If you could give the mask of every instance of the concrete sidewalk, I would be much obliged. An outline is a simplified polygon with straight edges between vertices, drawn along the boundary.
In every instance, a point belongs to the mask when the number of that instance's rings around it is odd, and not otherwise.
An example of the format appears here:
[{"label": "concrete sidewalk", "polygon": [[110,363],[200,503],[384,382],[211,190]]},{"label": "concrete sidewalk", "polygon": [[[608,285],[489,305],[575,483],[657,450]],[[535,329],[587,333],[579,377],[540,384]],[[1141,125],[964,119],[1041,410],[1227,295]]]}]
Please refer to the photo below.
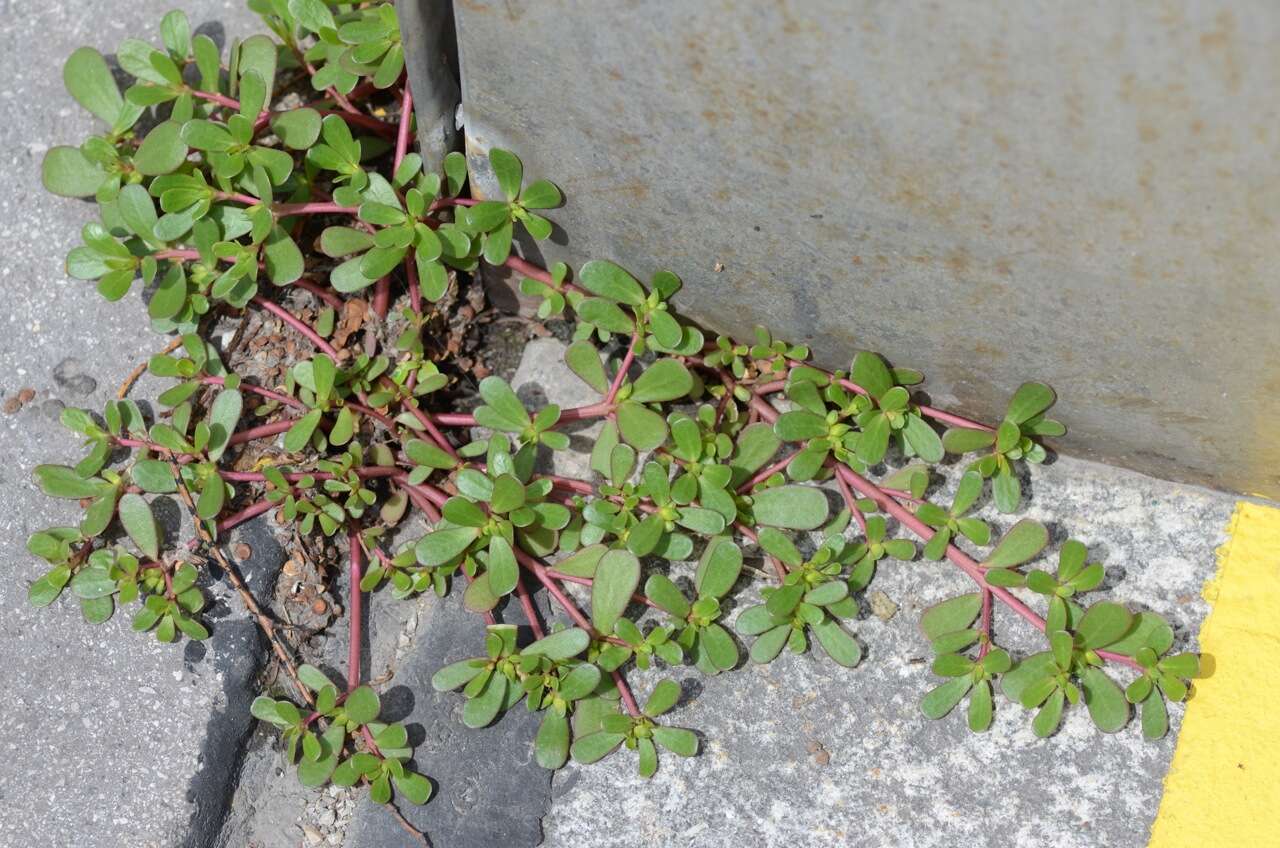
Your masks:
[{"label": "concrete sidewalk", "polygon": [[[31,480],[31,469],[39,463],[75,461],[82,454],[75,438],[57,422],[63,404],[100,411],[132,368],[164,344],[149,331],[138,289],[118,304],[106,304],[90,284],[67,278],[63,259],[97,209],[92,203],[53,197],[40,184],[40,161],[50,145],[77,144],[100,127],[63,89],[61,67],[67,55],[86,43],[109,55],[124,37],[158,38],[159,18],[174,6],[185,6],[194,27],[218,40],[258,30],[243,2],[144,0],[123,5],[109,0],[81,0],[12,7],[0,37],[0,97],[6,117],[0,125],[0,142],[11,178],[0,204],[0,288],[4,304],[0,345],[0,402],[12,400],[26,387],[36,394],[18,412],[0,414],[0,556],[7,566],[0,584],[0,701],[0,795],[7,811],[0,818],[0,845],[99,847],[201,845],[213,837],[207,817],[221,800],[233,763],[221,760],[219,746],[207,747],[207,736],[236,732],[223,718],[243,728],[245,678],[255,663],[257,634],[234,614],[214,624],[217,635],[208,645],[160,645],[152,636],[130,632],[129,617],[118,612],[108,624],[92,627],[66,599],[43,611],[28,606],[25,589],[43,565],[24,549],[30,532],[77,519],[76,504],[44,497]],[[155,397],[154,385],[144,381],[134,390],[137,398]]]},{"label": "concrete sidewalk", "polygon": [[[35,395],[15,412],[0,414],[0,554],[11,568],[0,586],[0,800],[0,845],[99,847],[217,844],[216,822],[232,795],[260,647],[234,601],[219,610],[208,646],[166,646],[129,631],[127,615],[91,627],[67,601],[39,611],[26,604],[26,584],[42,572],[23,546],[32,531],[76,517],[75,505],[46,498],[29,479],[32,466],[76,458],[77,441],[56,422],[63,405],[100,410],[128,371],[163,343],[149,332],[138,292],[109,305],[87,284],[66,279],[61,262],[95,207],[46,195],[39,183],[39,162],[48,146],[79,142],[93,121],[63,92],[60,67],[66,55],[83,43],[108,53],[125,36],[152,38],[172,0],[130,3],[90,0],[26,7],[0,35],[7,119],[0,132],[15,180],[0,204],[0,235],[9,246],[0,263],[8,323],[0,339],[0,404],[30,387]],[[867,653],[860,667],[847,671],[812,653],[707,679],[687,667],[631,675],[641,697],[663,675],[681,679],[686,695],[670,719],[702,733],[702,754],[690,760],[665,755],[652,782],[636,778],[634,757],[623,751],[592,767],[569,766],[555,775],[542,828],[548,846],[833,846],[1038,845],[1140,848],[1146,844],[1177,740],[1183,707],[1172,708],[1173,731],[1161,742],[1145,743],[1134,724],[1113,737],[1096,733],[1082,710],[1071,710],[1060,734],[1042,742],[1031,735],[1029,713],[1000,700],[990,733],[971,736],[958,715],[933,723],[920,716],[918,698],[936,683],[917,621],[924,607],[966,588],[966,579],[948,566],[918,561],[884,564],[871,590],[884,594],[854,627]],[[1179,648],[1192,649],[1208,607],[1201,595],[1236,501],[1234,497],[1062,457],[1032,472],[1028,515],[1046,521],[1056,538],[1079,537],[1108,568],[1108,597],[1165,614],[1177,629]],[[524,395],[568,406],[594,398],[562,363],[559,342],[530,343],[516,381]],[[219,21],[230,36],[261,29],[240,0],[183,2],[196,28]],[[266,803],[253,825],[280,835],[271,845],[310,845],[297,819],[300,791],[276,808]],[[1039,650],[1039,638],[1020,621],[998,614],[999,639],[1013,649]],[[396,829],[352,827],[347,846],[400,845]],[[427,615],[405,651],[420,652],[449,635],[430,624],[454,619]],[[378,668],[388,664],[399,630],[371,634]],[[449,697],[423,691],[418,715],[445,713]],[[420,814],[426,823],[455,790],[444,788]],[[260,533],[250,543],[270,566],[271,537]],[[280,764],[277,752],[255,761],[265,772]],[[156,384],[143,379],[134,396],[154,397]],[[534,828],[510,844],[538,844]],[[558,459],[580,472],[586,462],[579,456]],[[431,731],[446,741],[461,726]],[[250,803],[247,783],[235,803]]]},{"label": "concrete sidewalk", "polygon": [[[1172,731],[1159,742],[1145,742],[1136,721],[1114,736],[1096,731],[1083,708],[1069,710],[1061,732],[1044,741],[1033,737],[1029,712],[997,695],[996,721],[988,734],[970,734],[959,711],[936,723],[920,715],[919,697],[941,681],[927,669],[932,655],[918,627],[919,615],[929,605],[970,588],[968,578],[946,563],[912,562],[883,562],[871,587],[898,608],[886,621],[866,609],[853,628],[866,651],[861,665],[848,671],[813,651],[798,657],[787,652],[767,667],[749,664],[711,679],[688,667],[630,674],[640,699],[661,676],[681,679],[686,696],[669,721],[702,733],[702,755],[692,759],[663,756],[655,779],[638,779],[634,755],[622,751],[591,767],[570,765],[554,777],[552,809],[543,822],[547,846],[714,848],[733,845],[1033,846],[1143,848],[1158,809],[1184,706],[1171,706]],[[1196,635],[1208,608],[1200,588],[1212,576],[1236,498],[1222,493],[1162,481],[1112,467],[1061,457],[1046,467],[1033,467],[1026,514],[1047,524],[1057,544],[1069,536],[1086,542],[1092,557],[1107,566],[1106,597],[1165,615],[1177,631],[1177,650],[1194,650]],[[558,341],[531,342],[517,378],[526,393],[568,406],[584,402],[581,382],[563,365]],[[1042,650],[1042,638],[1026,624],[998,608],[995,625],[1000,643],[1021,653]],[[1013,521],[987,508],[980,515],[1005,530]],[[583,460],[563,458],[569,472]]]}]

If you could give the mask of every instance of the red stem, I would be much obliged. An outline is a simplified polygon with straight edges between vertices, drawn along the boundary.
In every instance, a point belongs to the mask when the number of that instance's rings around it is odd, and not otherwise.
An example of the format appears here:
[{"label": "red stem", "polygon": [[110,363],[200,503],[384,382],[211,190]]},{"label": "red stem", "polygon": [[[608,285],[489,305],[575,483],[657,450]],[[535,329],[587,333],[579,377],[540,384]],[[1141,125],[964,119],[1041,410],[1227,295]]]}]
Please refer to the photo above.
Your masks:
[{"label": "red stem", "polygon": [[748,491],[757,484],[769,478],[774,474],[785,470],[798,454],[798,452],[793,452],[783,459],[769,466],[762,470],[738,487],[737,492],[744,493]]},{"label": "red stem", "polygon": [[[994,428],[973,420],[926,405],[917,405],[921,415],[932,418],[942,423],[963,428],[994,432]],[[842,387],[856,393],[869,396],[869,392],[859,385],[847,379],[841,378],[838,383]],[[791,360],[789,362],[793,367],[806,364]]]},{"label": "red stem", "polygon": [[358,214],[358,207],[348,207],[332,201],[322,202],[313,202],[290,203],[272,204],[271,211],[278,217],[283,217],[299,215],[320,214],[341,214],[354,215]]},{"label": "red stem", "polygon": [[345,302],[335,293],[310,280],[303,278],[294,282],[292,285],[309,292],[337,311],[342,311]]},{"label": "red stem", "polygon": [[628,714],[633,717],[640,717],[640,712],[639,707],[633,694],[623,675],[620,671],[615,669],[611,674]]},{"label": "red stem", "polygon": [[385,276],[375,281],[373,296],[371,300],[371,309],[379,320],[385,320],[389,311],[391,295],[390,286],[390,276]]},{"label": "red stem", "polygon": [[850,510],[851,516],[855,518],[863,534],[866,535],[867,527],[867,523],[865,517],[856,504],[856,500],[847,483],[842,476],[836,474],[836,479],[842,495],[848,509]]},{"label": "red stem", "polygon": [[[614,404],[604,402],[595,404],[561,410],[560,417],[557,423],[569,421],[585,420],[603,417],[611,412]],[[445,413],[432,416],[435,422],[441,426],[450,427],[472,427],[478,425],[473,414]]]},{"label": "red stem", "polygon": [[[407,284],[411,308],[415,315],[422,316],[422,296],[420,283],[416,267],[415,250],[410,248],[404,261]],[[408,384],[411,391],[416,381],[416,371],[411,376]]]},{"label": "red stem", "polygon": [[397,128],[387,123],[357,111],[319,109],[317,110],[322,116],[336,114],[343,118],[348,124],[369,130],[389,141],[394,141]]},{"label": "red stem", "polygon": [[189,89],[189,93],[196,98],[212,102],[229,109],[239,111],[240,107],[239,101],[216,92],[208,92],[196,89]]},{"label": "red stem", "polygon": [[277,435],[286,431],[292,427],[295,422],[295,419],[285,419],[234,433],[228,440],[229,445],[239,444]]},{"label": "red stem", "polygon": [[339,357],[338,351],[324,339],[312,328],[282,307],[260,295],[255,295],[251,302],[276,316],[306,337],[318,348],[337,361]]},{"label": "red stem", "polygon": [[522,577],[517,573],[517,581],[515,589],[517,596],[530,626],[536,639],[542,639],[545,634],[540,622],[529,592],[525,586]]},{"label": "red stem", "polygon": [[199,251],[191,249],[167,249],[158,251],[153,254],[154,258],[158,260],[175,260],[182,261],[200,259]]},{"label": "red stem", "polygon": [[402,93],[401,116],[396,141],[393,169],[393,173],[399,168],[407,152],[408,148],[413,112],[413,101],[410,86],[406,80]]},{"label": "red stem", "polygon": [[[934,531],[875,485],[843,464],[835,463],[835,469],[855,490],[872,499],[886,512],[926,542],[933,537]],[[1045,620],[1006,588],[987,585],[984,570],[970,557],[954,545],[947,545],[946,557],[967,574],[980,588],[987,589],[1012,610],[1043,633],[1045,629]],[[1124,664],[1134,668],[1141,667],[1134,659],[1114,652],[1096,651],[1100,656],[1107,660]]]},{"label": "red stem", "polygon": [[[594,583],[592,578],[583,577],[565,574],[549,567],[546,572],[549,577],[558,580],[575,583],[581,585],[590,586]],[[658,605],[645,596],[638,593],[633,593],[631,597],[634,602],[643,604],[655,609],[662,609]]]},{"label": "red stem", "polygon": [[514,551],[519,563],[534,574],[577,625],[591,634],[598,634],[591,623],[564,592],[562,588],[547,574],[547,569],[536,559],[515,546]]},{"label": "red stem", "polygon": [[442,516],[437,508],[425,494],[418,487],[410,485],[406,482],[402,482],[397,477],[397,481],[410,499],[417,507],[425,513],[432,524],[439,522]]},{"label": "red stem", "polygon": [[922,499],[915,497],[908,492],[884,486],[879,486],[882,491],[898,500],[916,504],[923,503]]},{"label": "red stem", "polygon": [[[307,409],[306,405],[295,398],[252,384],[241,382],[239,389],[274,400],[297,409]],[[201,383],[212,385],[226,385],[223,377],[209,376],[201,379]]]},{"label": "red stem", "polygon": [[264,499],[253,504],[219,521],[217,527],[219,533],[223,533],[268,511],[276,505],[272,502]]},{"label": "red stem", "polygon": [[438,446],[456,460],[458,455],[454,447],[438,428],[436,424],[438,417],[433,422],[433,417],[415,404],[404,404],[428,433]]},{"label": "red stem", "polygon": [[629,368],[634,360],[636,347],[640,340],[640,333],[638,329],[633,336],[618,371],[610,385],[609,390],[604,400],[604,404],[612,406],[625,379]]}]

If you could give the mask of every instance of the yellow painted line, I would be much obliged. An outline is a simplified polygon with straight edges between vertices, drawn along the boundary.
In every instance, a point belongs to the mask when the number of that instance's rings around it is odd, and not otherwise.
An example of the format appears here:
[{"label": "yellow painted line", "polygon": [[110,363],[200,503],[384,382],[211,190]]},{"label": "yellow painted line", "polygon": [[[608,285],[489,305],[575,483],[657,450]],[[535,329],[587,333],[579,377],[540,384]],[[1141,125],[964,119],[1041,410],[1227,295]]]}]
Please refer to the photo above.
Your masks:
[{"label": "yellow painted line", "polygon": [[1212,661],[1210,676],[1195,683],[1195,695],[1189,702],[1159,811],[1151,832],[1150,848],[1260,848],[1280,845],[1280,700],[1280,509],[1241,501],[1231,521],[1228,540],[1219,550],[1218,575],[1205,585],[1204,596],[1213,606],[1200,632],[1200,651]]}]

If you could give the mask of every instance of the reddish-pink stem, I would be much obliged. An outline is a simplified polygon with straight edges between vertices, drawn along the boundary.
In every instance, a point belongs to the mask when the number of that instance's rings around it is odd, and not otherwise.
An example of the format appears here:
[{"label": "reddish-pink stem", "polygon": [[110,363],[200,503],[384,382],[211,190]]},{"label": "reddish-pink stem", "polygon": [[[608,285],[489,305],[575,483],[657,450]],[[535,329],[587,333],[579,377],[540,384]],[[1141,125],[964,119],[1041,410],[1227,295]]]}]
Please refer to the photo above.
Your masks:
[{"label": "reddish-pink stem", "polygon": [[904,501],[909,503],[918,504],[923,502],[920,498],[916,498],[908,492],[901,490],[888,487],[880,486],[882,491],[900,501]]},{"label": "reddish-pink stem", "polygon": [[315,296],[331,307],[341,312],[345,302],[335,293],[306,278],[302,278],[294,282],[292,285],[307,291]]},{"label": "reddish-pink stem", "polygon": [[[297,409],[307,409],[306,405],[295,398],[255,385],[241,382],[239,389],[274,400]],[[213,385],[226,385],[223,377],[209,376],[201,379],[202,383]]]},{"label": "reddish-pink stem", "polygon": [[523,611],[536,639],[542,639],[545,634],[540,622],[529,592],[525,586],[521,577],[518,573],[515,590]]},{"label": "reddish-pink stem", "polygon": [[248,205],[259,205],[262,201],[258,198],[244,193],[226,192],[215,192],[215,199],[221,201],[232,201]]},{"label": "reddish-pink stem", "polygon": [[[565,574],[553,568],[548,568],[546,572],[548,576],[554,579],[562,581],[575,583],[581,585],[589,586],[593,585],[593,579],[591,578]],[[662,609],[658,605],[645,596],[638,593],[633,593],[631,597],[633,601],[657,609]]]},{"label": "reddish-pink stem", "polygon": [[775,474],[785,470],[796,457],[799,453],[792,453],[785,458],[765,468],[738,487],[737,492],[742,493],[749,492],[751,488]]},{"label": "reddish-pink stem", "polygon": [[585,289],[568,282],[562,282],[557,284],[552,276],[548,271],[533,264],[516,255],[512,254],[504,264],[513,270],[525,276],[543,283],[554,288],[558,287],[564,291],[576,291],[588,294]]},{"label": "reddish-pink stem", "polygon": [[[926,405],[919,405],[918,408],[921,414],[947,425],[990,432],[994,432],[994,428],[976,421]],[[856,393],[869,396],[870,394],[866,389],[848,379],[843,378],[838,381],[840,386]],[[812,366],[792,360],[790,364],[794,367],[801,365]]]},{"label": "reddish-pink stem", "polygon": [[[560,417],[557,423],[569,421],[585,420],[603,417],[613,410],[613,404],[602,403],[595,404],[561,410]],[[448,427],[472,427],[478,425],[473,414],[445,413],[433,415],[434,420],[438,425]]]},{"label": "reddish-pink stem", "polygon": [[287,431],[296,423],[294,419],[285,419],[236,432],[228,440],[229,445],[241,444],[263,438],[274,436]]},{"label": "reddish-pink stem", "polygon": [[[475,205],[481,201],[476,199],[457,197],[450,198],[440,198],[433,202],[429,211],[436,211],[454,206],[463,206],[467,207]],[[541,272],[549,278],[549,274],[535,266],[530,265],[529,267]]]},{"label": "reddish-pink stem", "polygon": [[[419,278],[416,268],[415,252],[411,247],[405,258],[404,264],[411,309],[415,315],[422,316],[422,293]],[[408,386],[411,391],[416,381],[416,372],[410,375]]]},{"label": "reddish-pink stem", "polygon": [[755,394],[762,395],[769,394],[784,390],[787,384],[787,380],[778,380],[767,383],[756,385],[753,390]]},{"label": "reddish-pink stem", "polygon": [[375,316],[380,320],[385,320],[389,311],[391,295],[389,276],[385,276],[375,281],[373,296],[371,300],[371,308]]},{"label": "reddish-pink stem", "polygon": [[226,108],[238,111],[240,107],[239,101],[216,92],[208,92],[196,89],[189,89],[189,93],[196,98],[215,103]]},{"label": "reddish-pink stem", "polygon": [[[869,481],[843,464],[836,463],[835,469],[856,491],[872,499],[886,512],[926,542],[933,537],[934,531],[922,522],[912,513]],[[945,556],[963,571],[981,588],[987,589],[1013,611],[1042,632],[1045,628],[1045,620],[1007,589],[990,585],[986,582],[984,569],[974,560],[954,545],[947,545]],[[1109,651],[1096,651],[1105,659],[1138,668],[1138,663],[1132,658]]]},{"label": "reddish-pink stem", "polygon": [[586,481],[563,477],[555,475],[538,475],[543,479],[547,479],[551,481],[554,488],[558,488],[567,490],[581,494],[589,495],[594,494],[595,488],[592,484]]},{"label": "reddish-pink stem", "polygon": [[640,340],[640,333],[638,329],[633,336],[619,368],[612,381],[603,403],[611,406],[615,401],[635,356],[636,347]]},{"label": "reddish-pink stem", "polygon": [[520,565],[533,573],[544,586],[552,597],[579,627],[598,638],[622,646],[627,646],[624,641],[616,637],[599,633],[592,624],[553,578],[549,575],[547,567],[535,558],[516,547],[514,551]]},{"label": "reddish-pink stem", "polygon": [[393,141],[397,130],[394,126],[357,111],[318,109],[317,111],[322,115],[336,114],[343,118],[348,124],[369,130],[389,141]]},{"label": "reddish-pink stem", "polygon": [[282,307],[260,295],[256,295],[251,302],[276,316],[303,335],[319,349],[327,354],[336,361],[340,358],[337,350],[318,334],[315,330]]},{"label": "reddish-pink stem", "polygon": [[854,496],[847,483],[842,476],[836,474],[836,479],[843,498],[850,512],[851,516],[855,518],[864,536],[867,530],[867,522],[865,517],[862,512],[858,507]]},{"label": "reddish-pink stem", "polygon": [[284,217],[298,215],[325,214],[340,214],[355,215],[359,212],[357,207],[348,207],[332,201],[325,202],[310,202],[274,204],[271,208],[272,212],[278,217]]},{"label": "reddish-pink stem", "polygon": [[397,481],[413,503],[427,515],[429,521],[434,524],[441,520],[441,515],[438,509],[419,487],[410,485],[404,480],[397,477]]},{"label": "reddish-pink stem", "polygon": [[[217,526],[219,533],[223,533],[268,511],[277,504],[265,499],[253,504],[219,521]],[[222,476],[226,477],[225,472]]]},{"label": "reddish-pink stem", "polygon": [[398,170],[406,154],[408,149],[413,113],[413,101],[410,87],[407,80],[403,87],[400,120],[398,129],[393,166],[393,171]]},{"label": "reddish-pink stem", "polygon": [[190,249],[167,249],[158,251],[153,254],[154,258],[158,260],[177,260],[181,261],[192,260],[200,259],[199,251]]},{"label": "reddish-pink stem", "polygon": [[423,427],[438,446],[456,460],[458,455],[454,447],[437,427],[438,418],[434,418],[415,404],[405,404],[414,417]]},{"label": "reddish-pink stem", "polygon": [[395,422],[387,416],[368,406],[347,400],[343,403],[354,411],[367,416],[373,419],[389,430],[395,433],[396,427]]},{"label": "reddish-pink stem", "polygon": [[534,574],[575,623],[589,633],[597,633],[591,623],[564,592],[562,588],[547,574],[547,570],[538,560],[516,547],[514,551],[519,563]]},{"label": "reddish-pink stem", "polygon": [[615,669],[611,674],[628,714],[633,717],[640,717],[640,711],[635,697],[621,672]]},{"label": "reddish-pink stem", "polygon": [[917,405],[920,413],[941,423],[960,428],[994,432],[994,428],[976,421],[926,405]]}]

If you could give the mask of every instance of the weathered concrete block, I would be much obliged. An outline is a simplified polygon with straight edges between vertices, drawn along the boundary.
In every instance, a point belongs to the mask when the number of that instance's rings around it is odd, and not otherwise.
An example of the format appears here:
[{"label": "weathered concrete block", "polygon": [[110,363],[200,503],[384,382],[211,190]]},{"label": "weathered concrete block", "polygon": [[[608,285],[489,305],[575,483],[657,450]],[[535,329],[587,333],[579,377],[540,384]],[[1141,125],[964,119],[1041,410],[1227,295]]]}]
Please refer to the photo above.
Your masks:
[{"label": "weathered concrete block", "polygon": [[561,228],[543,247],[547,261],[613,258],[642,278],[664,267],[684,278],[679,308],[713,329],[743,335],[761,323],[793,342],[810,343],[824,365],[843,366],[860,346],[926,371],[936,402],[994,419],[1021,380],[1043,379],[1063,398],[1057,414],[1071,428],[1062,449],[1161,476],[1280,496],[1280,445],[1270,424],[1280,413],[1280,285],[1271,271],[1280,259],[1280,162],[1275,155],[1275,95],[1280,78],[1272,47],[1280,33],[1280,6],[1264,0],[1224,4],[1190,0],[1160,7],[1106,2],[1016,4],[737,0],[726,4],[541,1],[455,4],[468,150],[502,146],[519,152],[528,174],[558,180],[568,199],[551,216]]}]

